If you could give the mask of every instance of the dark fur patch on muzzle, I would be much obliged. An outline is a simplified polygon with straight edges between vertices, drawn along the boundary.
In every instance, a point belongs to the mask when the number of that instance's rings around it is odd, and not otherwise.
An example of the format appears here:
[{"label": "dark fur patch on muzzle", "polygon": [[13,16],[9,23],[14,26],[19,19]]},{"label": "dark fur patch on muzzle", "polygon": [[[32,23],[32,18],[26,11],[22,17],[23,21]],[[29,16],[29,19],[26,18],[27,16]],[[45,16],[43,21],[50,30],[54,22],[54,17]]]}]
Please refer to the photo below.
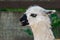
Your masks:
[{"label": "dark fur patch on muzzle", "polygon": [[20,19],[20,21],[23,27],[24,26],[25,26],[29,24],[27,18],[26,14],[24,14]]}]

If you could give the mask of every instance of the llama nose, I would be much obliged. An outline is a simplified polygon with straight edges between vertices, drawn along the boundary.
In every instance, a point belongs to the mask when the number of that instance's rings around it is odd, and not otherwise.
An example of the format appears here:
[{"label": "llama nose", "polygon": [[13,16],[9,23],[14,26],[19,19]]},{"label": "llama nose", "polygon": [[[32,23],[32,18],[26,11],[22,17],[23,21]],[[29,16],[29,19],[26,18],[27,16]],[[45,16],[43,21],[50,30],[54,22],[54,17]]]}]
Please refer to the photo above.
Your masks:
[{"label": "llama nose", "polygon": [[24,26],[29,24],[27,18],[26,14],[24,14],[20,19],[20,21],[23,27]]}]

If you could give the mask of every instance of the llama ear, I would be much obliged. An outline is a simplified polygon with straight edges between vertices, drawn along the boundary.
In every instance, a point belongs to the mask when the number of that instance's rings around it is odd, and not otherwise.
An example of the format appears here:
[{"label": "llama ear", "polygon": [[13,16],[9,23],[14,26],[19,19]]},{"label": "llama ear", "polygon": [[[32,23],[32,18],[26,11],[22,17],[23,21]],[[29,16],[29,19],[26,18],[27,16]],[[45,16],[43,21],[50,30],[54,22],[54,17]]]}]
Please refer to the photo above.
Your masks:
[{"label": "llama ear", "polygon": [[48,14],[52,14],[56,12],[56,10],[46,10],[47,15]]}]

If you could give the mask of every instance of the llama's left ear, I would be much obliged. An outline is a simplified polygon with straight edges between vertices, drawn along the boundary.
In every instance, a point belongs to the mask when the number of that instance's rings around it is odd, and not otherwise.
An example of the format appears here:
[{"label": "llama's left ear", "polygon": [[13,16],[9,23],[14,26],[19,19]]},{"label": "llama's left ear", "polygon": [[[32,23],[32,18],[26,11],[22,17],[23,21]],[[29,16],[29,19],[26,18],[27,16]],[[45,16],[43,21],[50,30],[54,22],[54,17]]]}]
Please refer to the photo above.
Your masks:
[{"label": "llama's left ear", "polygon": [[56,10],[46,10],[47,15],[48,14],[52,14],[56,12]]}]

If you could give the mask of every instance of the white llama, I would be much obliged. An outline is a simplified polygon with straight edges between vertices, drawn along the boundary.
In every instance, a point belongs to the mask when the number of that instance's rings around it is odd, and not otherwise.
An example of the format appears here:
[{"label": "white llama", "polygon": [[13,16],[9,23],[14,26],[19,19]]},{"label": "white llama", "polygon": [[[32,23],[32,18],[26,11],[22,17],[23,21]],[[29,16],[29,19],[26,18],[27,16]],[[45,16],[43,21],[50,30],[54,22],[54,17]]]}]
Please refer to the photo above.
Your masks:
[{"label": "white llama", "polygon": [[55,38],[51,29],[51,22],[49,16],[49,15],[54,13],[55,12],[57,11],[53,10],[47,10],[39,6],[32,6],[28,8],[24,14],[20,19],[22,26],[24,26],[29,25],[31,28],[34,36],[34,40],[55,40]]}]

